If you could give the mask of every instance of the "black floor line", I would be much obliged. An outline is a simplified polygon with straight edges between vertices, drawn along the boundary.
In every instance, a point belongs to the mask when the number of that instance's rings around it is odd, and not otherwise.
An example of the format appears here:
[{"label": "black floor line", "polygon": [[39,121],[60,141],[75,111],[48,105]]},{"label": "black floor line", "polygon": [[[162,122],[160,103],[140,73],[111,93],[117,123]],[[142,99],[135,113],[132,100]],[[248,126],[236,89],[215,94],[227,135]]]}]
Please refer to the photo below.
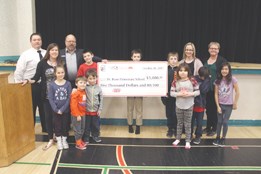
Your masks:
[{"label": "black floor line", "polygon": [[[135,174],[144,174],[148,173],[153,174],[186,173],[184,174],[190,173],[194,174],[199,173],[228,173],[239,174],[244,173],[248,174],[261,173],[261,139],[226,139],[227,146],[223,148],[212,146],[213,139],[203,139],[201,144],[193,146],[191,150],[185,150],[184,145],[185,144],[184,139],[179,147],[171,147],[172,139],[152,139],[130,138],[102,138],[102,143],[98,144],[92,143],[83,151],[74,148],[74,138],[69,136],[70,147],[68,150],[58,151],[57,152],[52,168],[51,173],[53,174],[57,165],[56,173],[61,173],[65,174],[73,173],[82,174],[86,173],[97,174],[112,174],[125,173],[121,170],[128,170]],[[123,158],[126,162],[126,166],[120,166],[116,150],[118,146],[122,146]],[[41,135],[36,135],[37,140],[45,140],[45,137]],[[58,159],[60,154],[60,160]]]}]

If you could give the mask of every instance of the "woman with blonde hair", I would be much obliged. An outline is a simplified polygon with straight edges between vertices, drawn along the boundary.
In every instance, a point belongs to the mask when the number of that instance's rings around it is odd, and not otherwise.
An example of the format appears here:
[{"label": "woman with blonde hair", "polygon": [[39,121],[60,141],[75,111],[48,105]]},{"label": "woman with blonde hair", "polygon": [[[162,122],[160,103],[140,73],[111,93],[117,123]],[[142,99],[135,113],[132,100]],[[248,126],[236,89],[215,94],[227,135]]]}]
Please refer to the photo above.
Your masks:
[{"label": "woman with blonde hair", "polygon": [[203,66],[203,65],[200,59],[198,58],[196,58],[196,52],[195,45],[191,42],[187,42],[189,43],[185,44],[183,51],[183,58],[180,62],[180,64],[184,63],[188,65],[191,71],[191,73],[193,76],[198,75],[198,72],[199,68]]}]

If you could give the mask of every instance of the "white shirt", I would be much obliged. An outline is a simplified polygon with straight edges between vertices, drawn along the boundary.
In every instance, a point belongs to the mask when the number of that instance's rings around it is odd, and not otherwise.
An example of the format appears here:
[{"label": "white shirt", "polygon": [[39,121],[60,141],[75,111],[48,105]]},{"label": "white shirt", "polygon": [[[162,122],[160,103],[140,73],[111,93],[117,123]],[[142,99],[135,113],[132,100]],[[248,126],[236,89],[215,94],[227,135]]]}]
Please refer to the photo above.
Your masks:
[{"label": "white shirt", "polygon": [[77,76],[77,58],[75,50],[73,53],[69,53],[66,48],[66,63],[68,75],[68,79],[71,80],[75,80]]},{"label": "white shirt", "polygon": [[[39,54],[36,49],[32,48],[29,49],[24,52],[23,52],[19,58],[17,63],[15,72],[14,73],[14,77],[15,83],[19,83],[26,79],[30,79],[31,78],[35,75],[36,71],[37,65],[40,60]],[[44,57],[46,53],[46,50],[40,49],[41,51],[42,56]]]}]

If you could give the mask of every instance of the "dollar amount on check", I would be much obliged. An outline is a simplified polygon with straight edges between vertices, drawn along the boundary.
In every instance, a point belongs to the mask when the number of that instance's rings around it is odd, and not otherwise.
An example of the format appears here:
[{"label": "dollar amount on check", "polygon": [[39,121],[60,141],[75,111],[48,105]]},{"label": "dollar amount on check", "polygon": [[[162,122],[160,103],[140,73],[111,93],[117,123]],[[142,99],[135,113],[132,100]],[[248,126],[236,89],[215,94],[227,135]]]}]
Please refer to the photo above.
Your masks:
[{"label": "dollar amount on check", "polygon": [[150,62],[144,61],[137,62],[131,61],[127,61],[125,62],[109,62],[105,64],[103,63],[98,63],[98,83],[102,89],[105,96],[110,96],[114,97],[121,96],[143,96],[147,97],[162,96],[166,96],[167,90],[167,62],[161,61],[154,61]]}]

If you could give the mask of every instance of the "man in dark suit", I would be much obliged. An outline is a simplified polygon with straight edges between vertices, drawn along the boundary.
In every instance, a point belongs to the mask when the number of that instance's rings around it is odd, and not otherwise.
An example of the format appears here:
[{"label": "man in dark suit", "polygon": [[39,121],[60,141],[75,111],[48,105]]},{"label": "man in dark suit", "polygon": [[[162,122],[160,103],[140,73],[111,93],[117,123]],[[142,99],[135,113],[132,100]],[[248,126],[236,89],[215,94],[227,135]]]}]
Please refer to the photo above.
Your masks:
[{"label": "man in dark suit", "polygon": [[[79,68],[79,66],[85,62],[83,58],[83,49],[77,49],[76,47],[77,43],[76,42],[76,37],[72,34],[70,34],[65,37],[65,44],[66,48],[60,50],[60,54],[63,61],[64,59],[65,65],[66,76],[65,78],[70,81],[73,88],[76,88],[75,84],[75,80],[77,75],[77,72]],[[101,61],[106,63],[108,61],[105,59],[101,59],[100,57],[94,56],[93,59],[94,62],[101,62]]]}]

